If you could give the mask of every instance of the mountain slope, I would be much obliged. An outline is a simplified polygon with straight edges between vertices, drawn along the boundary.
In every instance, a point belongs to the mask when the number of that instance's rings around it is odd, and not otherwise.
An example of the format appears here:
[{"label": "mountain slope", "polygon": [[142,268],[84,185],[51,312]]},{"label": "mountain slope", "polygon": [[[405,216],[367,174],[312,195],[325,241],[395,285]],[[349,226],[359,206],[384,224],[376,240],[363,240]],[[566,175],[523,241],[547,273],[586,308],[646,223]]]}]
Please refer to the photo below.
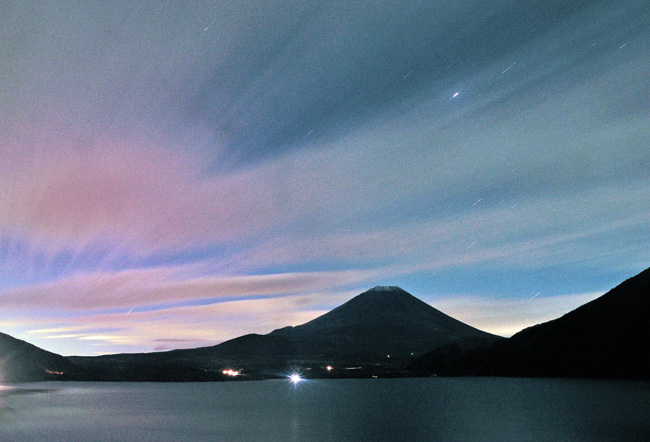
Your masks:
[{"label": "mountain slope", "polygon": [[508,339],[496,343],[488,348],[476,348],[468,350],[454,362],[443,356],[443,348],[432,352],[412,366],[416,369],[445,374],[464,374],[524,376],[611,377],[640,378],[650,378],[650,328],[647,321],[650,316],[650,268],[629,279],[600,297],[557,319],[525,329]]},{"label": "mountain slope", "polygon": [[0,383],[25,382],[65,379],[73,379],[82,375],[82,370],[77,366],[64,357],[41,349],[33,345],[0,332]]},{"label": "mountain slope", "polygon": [[389,354],[394,360],[424,353],[461,337],[490,337],[494,336],[469,326],[446,315],[397,287],[376,287],[357,296],[344,304],[317,318],[299,326],[277,329],[266,335],[246,335],[215,346],[186,350],[175,350],[164,354],[185,361],[200,360],[203,367],[207,368],[219,361],[229,361],[233,363],[277,366],[292,361],[384,362]]},{"label": "mountain slope", "polygon": [[396,357],[406,357],[412,354],[420,354],[462,337],[486,337],[490,335],[446,315],[420,300],[398,287],[383,287],[379,286],[367,291],[327,313],[303,325],[275,330],[269,335],[284,337],[295,343],[305,352],[310,352],[309,347],[316,347],[321,351],[341,357],[382,359],[389,355]]},{"label": "mountain slope", "polygon": [[199,378],[219,378],[223,369],[231,367],[245,368],[246,372],[264,376],[276,373],[284,373],[288,367],[351,364],[386,364],[397,366],[401,362],[462,337],[497,338],[492,335],[473,328],[444,314],[397,287],[376,287],[361,294],[335,309],[303,325],[278,329],[266,335],[249,334],[225,342],[215,346],[144,354],[109,355],[98,357],[75,357],[70,359],[92,370],[104,379],[117,380],[124,379],[135,380],[133,373],[148,374],[146,380],[165,379],[176,371],[180,377],[183,370],[203,372]]}]

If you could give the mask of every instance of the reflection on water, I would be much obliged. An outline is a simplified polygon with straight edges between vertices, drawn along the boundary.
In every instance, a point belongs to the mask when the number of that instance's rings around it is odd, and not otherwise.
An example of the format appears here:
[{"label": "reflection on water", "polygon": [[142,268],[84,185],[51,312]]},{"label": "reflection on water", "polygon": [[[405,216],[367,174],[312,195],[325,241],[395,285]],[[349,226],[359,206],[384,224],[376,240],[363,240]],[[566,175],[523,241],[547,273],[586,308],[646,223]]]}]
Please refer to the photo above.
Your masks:
[{"label": "reflection on water", "polygon": [[650,384],[645,382],[533,379],[473,378],[432,378],[428,379],[306,380],[294,385],[286,380],[249,382],[196,384],[100,383],[55,383],[24,385],[13,393],[1,393],[0,440],[297,440],[416,440],[647,440],[650,430],[647,412],[650,407]]},{"label": "reflection on water", "polygon": [[[13,417],[15,413],[14,409],[11,405],[9,398],[18,395],[41,394],[47,393],[55,390],[54,389],[34,388],[21,388],[10,386],[0,385],[0,424],[4,423],[9,418]],[[2,434],[1,429],[0,434]]]}]

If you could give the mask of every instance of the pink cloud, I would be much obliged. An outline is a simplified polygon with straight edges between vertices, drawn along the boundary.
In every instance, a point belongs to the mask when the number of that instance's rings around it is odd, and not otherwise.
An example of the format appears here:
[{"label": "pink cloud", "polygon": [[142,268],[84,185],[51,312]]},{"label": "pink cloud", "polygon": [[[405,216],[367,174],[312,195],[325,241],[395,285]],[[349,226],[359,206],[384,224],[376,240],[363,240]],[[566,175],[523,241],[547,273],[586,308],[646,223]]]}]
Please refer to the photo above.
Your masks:
[{"label": "pink cloud", "polygon": [[289,325],[298,325],[308,321],[347,301],[358,293],[347,291],[319,291],[314,293],[250,300],[233,300],[211,305],[179,307],[143,312],[96,314],[70,317],[54,325],[51,318],[39,319],[29,315],[24,322],[30,328],[15,335],[48,349],[65,354],[94,354],[121,351],[151,351],[155,349],[178,348],[191,348],[199,346],[214,345],[229,339],[249,333],[265,334],[277,328]]},{"label": "pink cloud", "polygon": [[[53,324],[52,318],[38,318],[31,315],[19,322],[29,325],[28,331],[15,335],[54,351],[66,354],[95,354],[119,351],[145,351],[213,345],[249,333],[264,334],[282,326],[302,324],[323,314],[355,296],[357,291],[332,291],[328,290],[282,297],[250,300],[233,300],[216,304],[201,306],[176,307],[144,312],[98,314],[70,317],[57,324]],[[434,307],[464,322],[483,330],[508,337],[526,327],[556,318],[600,296],[601,292],[562,295],[547,297],[541,295],[531,299],[521,299],[467,296],[439,297],[432,295],[422,297]]]},{"label": "pink cloud", "polygon": [[[0,162],[10,173],[0,179],[0,190],[4,198],[0,213],[0,228],[21,236],[41,248],[80,248],[98,244],[114,251],[144,255],[211,244],[238,243],[278,236],[278,232],[290,232],[293,241],[300,230],[310,235],[335,234],[339,222],[349,223],[354,236],[366,235],[370,241],[377,234],[366,229],[375,225],[369,218],[396,204],[406,204],[429,195],[445,199],[461,190],[513,181],[535,174],[543,167],[555,174],[565,174],[562,170],[553,171],[538,148],[520,149],[516,143],[531,144],[526,135],[517,131],[511,144],[500,157],[491,155],[509,126],[492,128],[485,133],[478,131],[454,132],[438,139],[436,149],[417,150],[417,155],[397,155],[401,148],[419,144],[426,131],[420,127],[402,127],[393,120],[384,122],[383,129],[365,127],[335,143],[295,152],[245,169],[209,175],[202,168],[202,156],[127,143],[99,141],[94,148],[76,149],[65,147],[54,149],[34,149],[31,160],[19,160],[16,151]],[[553,208],[544,200],[537,206],[544,211],[544,219],[564,223],[563,216],[568,213],[572,221],[585,222],[585,211],[575,210],[566,202],[575,198],[569,190],[552,202]],[[626,189],[605,189],[609,208],[629,210],[634,201]],[[325,245],[325,252],[334,255],[350,255],[357,238],[348,243],[336,242],[338,249]],[[577,195],[579,205],[601,220],[606,212],[586,203],[583,195]],[[474,224],[461,213],[454,222],[468,230],[487,230],[480,224]],[[543,229],[543,225],[529,213],[521,219],[529,227]],[[419,235],[394,234],[418,246]],[[504,158],[516,165],[526,154],[527,164],[504,169]],[[648,185],[641,180],[632,191],[636,193]],[[397,229],[406,228],[404,219],[397,218]],[[447,220],[436,217],[432,221],[439,226]],[[320,247],[312,243],[309,248]]]},{"label": "pink cloud", "polygon": [[115,272],[104,272],[84,273],[46,283],[6,290],[0,293],[0,299],[5,309],[22,310],[39,310],[42,305],[50,311],[61,310],[98,310],[110,308],[129,308],[164,304],[164,303],[257,295],[261,296],[284,295],[293,293],[310,292],[326,288],[358,283],[376,278],[381,270],[359,271],[306,272],[231,276],[217,276],[213,275],[196,277],[187,273],[193,266],[179,266],[148,269],[132,269]]},{"label": "pink cloud", "polygon": [[278,202],[268,189],[246,172],[208,178],[203,174],[198,157],[176,154],[165,150],[130,146],[104,145],[83,150],[69,148],[36,150],[28,160],[16,162],[13,155],[0,160],[0,165],[11,172],[0,177],[0,191],[3,195],[3,204],[0,208],[0,229],[5,235],[12,234],[37,248],[58,250],[83,248],[93,244],[140,254],[154,253],[163,250],[174,250],[244,239],[258,231],[287,220],[271,207]]}]

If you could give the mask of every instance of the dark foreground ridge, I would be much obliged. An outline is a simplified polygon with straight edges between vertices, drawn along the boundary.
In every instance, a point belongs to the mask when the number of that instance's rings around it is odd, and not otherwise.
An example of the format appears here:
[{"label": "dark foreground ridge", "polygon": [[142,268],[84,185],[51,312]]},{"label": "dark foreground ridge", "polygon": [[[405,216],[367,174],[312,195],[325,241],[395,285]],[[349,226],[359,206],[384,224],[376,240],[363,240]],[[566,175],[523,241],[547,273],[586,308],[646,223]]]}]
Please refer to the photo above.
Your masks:
[{"label": "dark foreground ridge", "polygon": [[647,323],[650,316],[650,268],[629,279],[602,296],[557,319],[527,328],[508,339],[491,344],[481,341],[456,342],[439,348],[410,364],[409,369],[423,374],[464,375],[571,377],[634,378],[650,378],[650,328]]},{"label": "dark foreground ridge", "polygon": [[0,384],[4,383],[26,382],[80,378],[85,375],[85,371],[65,357],[46,351],[26,342],[12,337],[6,334],[0,333]]},{"label": "dark foreground ridge", "polygon": [[[650,311],[650,268],[623,283],[603,296],[555,320],[528,328],[507,340],[478,330],[444,314],[398,287],[374,287],[324,315],[299,326],[282,328],[265,335],[251,334],[239,337],[215,346],[164,352],[65,358],[0,333],[1,382],[19,382],[51,380],[150,381],[213,381],[280,378],[293,371],[301,371],[304,376],[318,378],[453,375],[650,378],[650,328],[646,326]],[[234,377],[223,373],[227,368],[240,373]]]}]

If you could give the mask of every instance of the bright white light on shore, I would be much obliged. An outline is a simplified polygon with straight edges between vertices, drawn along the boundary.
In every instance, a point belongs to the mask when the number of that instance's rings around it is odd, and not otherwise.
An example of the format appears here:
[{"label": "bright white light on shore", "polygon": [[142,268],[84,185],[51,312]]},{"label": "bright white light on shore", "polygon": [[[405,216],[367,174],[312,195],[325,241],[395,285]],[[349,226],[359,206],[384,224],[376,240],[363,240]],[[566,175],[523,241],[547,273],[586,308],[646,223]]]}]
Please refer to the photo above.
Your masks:
[{"label": "bright white light on shore", "polygon": [[303,381],[302,377],[298,374],[296,373],[290,375],[290,382],[294,384],[298,384],[298,383]]},{"label": "bright white light on shore", "polygon": [[224,370],[221,372],[225,375],[233,377],[237,376],[241,373],[240,372],[235,370],[229,369],[225,370]]},{"label": "bright white light on shore", "polygon": [[331,371],[333,368],[333,367],[329,365],[326,367],[327,371]]}]

